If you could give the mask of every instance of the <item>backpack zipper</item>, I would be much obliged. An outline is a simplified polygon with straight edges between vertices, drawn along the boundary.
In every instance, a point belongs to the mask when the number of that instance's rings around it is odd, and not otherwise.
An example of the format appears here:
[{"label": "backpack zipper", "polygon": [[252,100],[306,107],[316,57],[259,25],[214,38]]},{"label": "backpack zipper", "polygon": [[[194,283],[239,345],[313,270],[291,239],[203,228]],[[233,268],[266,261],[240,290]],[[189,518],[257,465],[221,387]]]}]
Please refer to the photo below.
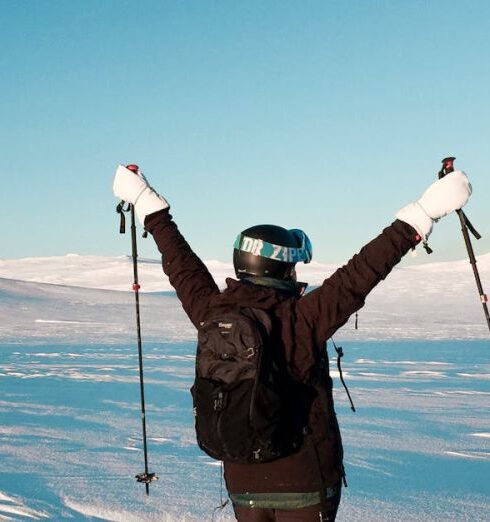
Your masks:
[{"label": "backpack zipper", "polygon": [[214,408],[213,408],[216,413],[217,417],[216,425],[216,429],[220,444],[223,449],[225,453],[229,455],[225,439],[222,434],[222,422],[224,406],[226,401],[225,394],[227,392],[219,391],[218,396],[214,401]]},{"label": "backpack zipper", "polygon": [[254,383],[252,389],[250,402],[249,415],[249,421],[252,426],[253,424],[254,410],[255,398],[257,390],[258,382],[260,378],[262,353],[262,350],[258,350],[252,347],[248,349],[253,351],[254,355],[256,353],[258,358],[257,365],[257,371],[254,379]]}]

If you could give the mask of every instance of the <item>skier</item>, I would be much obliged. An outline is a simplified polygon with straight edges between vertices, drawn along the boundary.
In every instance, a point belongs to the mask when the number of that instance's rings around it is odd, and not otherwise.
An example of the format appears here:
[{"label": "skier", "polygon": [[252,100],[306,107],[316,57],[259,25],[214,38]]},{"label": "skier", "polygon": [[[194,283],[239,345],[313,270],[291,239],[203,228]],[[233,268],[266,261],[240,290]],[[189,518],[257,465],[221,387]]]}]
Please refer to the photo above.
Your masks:
[{"label": "skier", "polygon": [[[345,478],[341,438],[333,404],[332,382],[328,374],[328,358],[324,357],[325,343],[364,303],[366,296],[385,277],[407,252],[429,236],[434,222],[466,204],[471,192],[471,186],[464,172],[455,171],[432,184],[417,202],[409,203],[396,214],[396,220],[363,248],[316,289],[303,295],[305,285],[296,281],[295,265],[299,261],[308,262],[311,258],[311,244],[303,232],[270,225],[255,226],[242,231],[235,243],[233,259],[237,279],[227,279],[227,288],[221,292],[206,267],[181,235],[169,212],[169,203],[149,185],[143,174],[119,166],[116,172],[113,189],[118,198],[134,205],[138,218],[147,231],[152,234],[162,257],[163,269],[190,319],[197,328],[214,307],[231,303],[265,310],[272,318],[274,346],[284,357],[289,372],[300,382],[309,382],[313,375],[325,375],[322,384],[317,386],[308,419],[308,429],[300,449],[293,454],[264,463],[244,464],[224,462],[225,481],[237,520],[249,522],[331,521],[335,519]],[[279,257],[274,247],[288,254]]]}]

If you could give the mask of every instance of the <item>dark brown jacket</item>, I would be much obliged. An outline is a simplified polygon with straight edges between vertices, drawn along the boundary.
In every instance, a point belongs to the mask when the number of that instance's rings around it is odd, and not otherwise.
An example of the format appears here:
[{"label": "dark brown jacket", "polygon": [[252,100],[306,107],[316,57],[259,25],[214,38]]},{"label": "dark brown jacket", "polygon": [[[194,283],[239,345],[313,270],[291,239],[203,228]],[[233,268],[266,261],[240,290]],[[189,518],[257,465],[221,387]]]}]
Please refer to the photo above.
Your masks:
[{"label": "dark brown jacket", "polygon": [[[234,303],[267,310],[273,319],[273,342],[283,351],[290,370],[297,379],[307,383],[321,362],[326,341],[347,321],[350,315],[361,308],[368,293],[385,277],[407,252],[420,241],[414,229],[405,223],[397,220],[377,237],[366,245],[344,266],[340,268],[318,288],[299,298],[269,287],[247,284],[227,278],[227,288],[221,293],[204,264],[193,252],[178,230],[167,209],[146,217],[145,227],[153,236],[162,255],[163,268],[192,323],[197,327],[213,307],[219,304]],[[269,463],[246,465],[225,463],[225,477],[229,493],[297,493],[319,491],[320,486],[327,487],[338,483],[343,474],[341,438],[333,406],[332,381],[327,375],[325,384],[318,392],[311,409],[309,427],[311,432],[299,453]]]}]

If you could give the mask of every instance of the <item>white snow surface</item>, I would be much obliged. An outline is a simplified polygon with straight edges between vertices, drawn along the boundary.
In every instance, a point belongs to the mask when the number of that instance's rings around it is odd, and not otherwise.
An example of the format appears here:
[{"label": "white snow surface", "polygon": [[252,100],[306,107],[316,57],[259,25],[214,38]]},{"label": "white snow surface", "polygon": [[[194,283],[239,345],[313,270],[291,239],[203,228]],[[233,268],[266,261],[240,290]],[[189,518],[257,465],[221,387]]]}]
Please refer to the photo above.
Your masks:
[{"label": "white snow surface", "polygon": [[[0,520],[79,520],[191,522],[210,519],[219,497],[220,466],[196,449],[189,389],[193,381],[196,333],[162,271],[160,261],[140,259],[139,268],[143,293],[140,297],[151,468],[160,475],[147,498],[133,476],[142,470],[142,454],[137,352],[135,348],[135,311],[131,257],[68,256],[0,261]],[[469,263],[465,260],[397,268],[373,291],[359,315],[359,329],[355,331],[352,318],[335,336],[337,340],[386,340],[390,342],[348,342],[344,372],[358,412],[352,416],[336,370],[330,372],[336,383],[334,393],[343,434],[350,488],[344,490],[338,517],[339,521],[434,522],[489,520],[488,466],[490,459],[488,332]],[[299,278],[317,286],[338,267],[316,263],[299,267]],[[232,265],[210,260],[207,264],[221,288],[232,273]],[[484,288],[490,284],[490,253],[477,258]],[[212,519],[219,522],[234,521],[230,504]],[[444,339],[444,342],[405,342],[397,339]]]},{"label": "white snow surface", "polygon": [[[63,336],[63,332],[72,337],[78,333],[85,339],[110,341],[128,333],[133,327],[133,301],[127,295],[131,290],[133,279],[132,259],[128,256],[110,257],[69,254],[65,256],[0,260],[0,309],[5,319],[0,326],[0,339],[13,341],[19,333],[26,334]],[[466,260],[431,263],[413,266],[396,267],[386,280],[381,282],[367,298],[365,307],[359,312],[359,330],[354,329],[353,317],[338,333],[341,338],[366,340],[385,339],[409,339],[488,338],[488,331],[470,263]],[[138,266],[141,293],[142,317],[145,324],[145,333],[151,337],[178,340],[193,339],[194,331],[181,309],[167,278],[163,273],[160,260],[139,259]],[[308,265],[298,265],[298,278],[314,287],[319,285],[339,267],[335,265],[313,262]],[[226,285],[225,278],[234,276],[232,264],[212,260],[205,263],[221,288]],[[490,286],[490,252],[477,258],[483,288]],[[127,317],[122,326],[121,317]]]}]

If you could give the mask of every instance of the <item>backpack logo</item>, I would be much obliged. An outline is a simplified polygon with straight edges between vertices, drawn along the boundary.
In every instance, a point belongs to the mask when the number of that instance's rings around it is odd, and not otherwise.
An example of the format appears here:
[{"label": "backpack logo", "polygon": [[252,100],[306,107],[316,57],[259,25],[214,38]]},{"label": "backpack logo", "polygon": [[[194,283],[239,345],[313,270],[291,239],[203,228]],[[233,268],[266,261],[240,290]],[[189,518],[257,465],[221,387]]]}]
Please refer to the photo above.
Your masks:
[{"label": "backpack logo", "polygon": [[219,322],[218,325],[219,328],[230,329],[232,328],[233,324],[234,323],[227,323]]}]

